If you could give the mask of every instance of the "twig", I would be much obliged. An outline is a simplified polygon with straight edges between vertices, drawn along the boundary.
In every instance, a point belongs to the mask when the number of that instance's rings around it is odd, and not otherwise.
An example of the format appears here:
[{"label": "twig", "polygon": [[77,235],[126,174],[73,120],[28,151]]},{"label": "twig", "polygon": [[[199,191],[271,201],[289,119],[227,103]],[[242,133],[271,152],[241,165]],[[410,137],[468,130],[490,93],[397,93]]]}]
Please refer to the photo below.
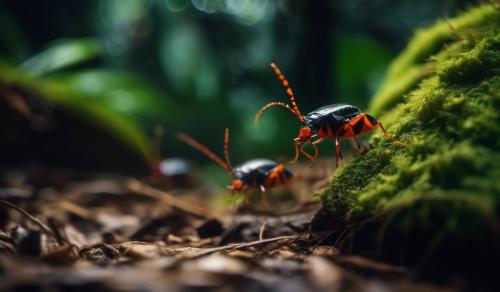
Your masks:
[{"label": "twig", "polygon": [[207,218],[207,211],[203,208],[179,199],[167,192],[159,190],[134,179],[130,179],[126,184],[129,189],[134,192],[157,200],[167,205],[178,209],[190,214],[194,215],[198,217]]},{"label": "twig", "polygon": [[246,248],[262,244],[283,240],[288,240],[292,239],[294,240],[299,236],[297,235],[289,235],[287,236],[280,236],[272,238],[265,239],[248,242],[231,244],[224,246],[213,248],[215,250],[211,252],[214,252],[228,250],[235,250],[243,248]]},{"label": "twig", "polygon": [[265,229],[265,228],[267,224],[267,220],[263,222],[260,228],[259,233],[259,240],[263,240],[263,236]]},{"label": "twig", "polygon": [[[0,204],[4,205],[17,211],[26,217],[38,226],[47,234],[51,236],[57,240],[59,240],[52,230],[43,222],[39,219],[28,213],[28,212],[21,208],[9,202],[4,200],[0,200]],[[65,239],[61,238],[65,243],[68,243]]]},{"label": "twig", "polygon": [[282,236],[266,239],[249,242],[229,244],[224,246],[217,247],[200,250],[196,251],[191,254],[181,258],[181,260],[199,258],[213,253],[220,252],[228,252],[243,248],[247,248],[250,247],[282,240],[294,240],[301,235],[289,235],[287,236]]},{"label": "twig", "polygon": [[228,252],[243,248],[246,248],[254,246],[272,242],[283,240],[288,240],[292,239],[294,240],[301,235],[289,235],[287,236],[280,236],[272,238],[259,240],[250,242],[243,243],[239,243],[231,244],[224,246],[214,248],[210,251],[207,251],[210,253],[222,251],[227,251]]}]

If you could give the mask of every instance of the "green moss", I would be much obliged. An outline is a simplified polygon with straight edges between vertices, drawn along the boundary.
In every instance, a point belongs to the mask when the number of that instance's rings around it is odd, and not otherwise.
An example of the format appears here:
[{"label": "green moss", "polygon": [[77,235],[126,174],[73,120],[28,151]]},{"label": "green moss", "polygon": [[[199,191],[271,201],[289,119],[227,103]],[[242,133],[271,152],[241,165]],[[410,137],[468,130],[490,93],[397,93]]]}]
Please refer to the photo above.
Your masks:
[{"label": "green moss", "polygon": [[[394,62],[388,74],[386,82],[375,96],[369,113],[379,114],[385,112],[381,119],[390,132],[409,145],[402,147],[379,134],[373,136],[370,150],[366,155],[350,160],[334,174],[329,187],[320,194],[325,207],[333,214],[351,222],[371,220],[383,222],[398,213],[398,221],[383,225],[385,230],[402,234],[410,234],[416,231],[440,230],[449,236],[470,240],[483,240],[499,231],[500,222],[497,217],[500,207],[500,12],[486,5],[472,10],[446,23],[440,22],[428,29],[419,31],[408,47]],[[464,38],[453,38],[453,34],[463,34]]]},{"label": "green moss", "polygon": [[433,73],[437,62],[433,62],[432,57],[441,51],[446,51],[446,46],[459,40],[467,40],[481,34],[485,28],[489,28],[491,23],[495,21],[495,17],[498,17],[498,10],[491,6],[483,6],[473,9],[454,19],[440,21],[430,28],[417,31],[415,35],[406,48],[393,62],[389,68],[384,83],[372,100],[371,105],[372,114],[378,116],[390,109],[397,104],[403,101],[403,96],[417,86],[421,80]]}]

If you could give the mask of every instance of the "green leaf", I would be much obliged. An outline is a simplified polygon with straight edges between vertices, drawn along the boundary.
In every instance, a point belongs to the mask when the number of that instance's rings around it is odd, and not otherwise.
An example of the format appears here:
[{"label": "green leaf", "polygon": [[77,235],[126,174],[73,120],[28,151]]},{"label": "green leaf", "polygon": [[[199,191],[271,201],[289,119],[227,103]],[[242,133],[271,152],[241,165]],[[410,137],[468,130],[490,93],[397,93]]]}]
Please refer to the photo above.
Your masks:
[{"label": "green leaf", "polygon": [[168,109],[171,108],[163,95],[144,80],[137,76],[130,73],[120,71],[101,69],[94,69],[81,72],[69,73],[51,78],[51,80],[56,81],[70,88],[79,96],[93,102],[99,102],[117,112],[136,117],[147,118],[152,118],[156,121],[163,118],[169,114]]},{"label": "green leaf", "polygon": [[31,74],[41,75],[54,72],[95,58],[101,55],[101,47],[95,38],[81,38],[79,39],[63,39],[52,42],[45,50],[30,58],[21,65],[21,68],[33,73]]},{"label": "green leaf", "polygon": [[48,79],[39,77],[0,62],[0,83],[8,84],[42,96],[53,102],[62,109],[67,111],[85,121],[107,131],[109,133],[125,143],[132,149],[141,155],[145,160],[149,162],[153,160],[153,149],[150,139],[141,126],[133,116],[117,109],[103,99],[97,97],[105,91],[95,92],[94,99],[84,95],[70,85],[56,79]]}]

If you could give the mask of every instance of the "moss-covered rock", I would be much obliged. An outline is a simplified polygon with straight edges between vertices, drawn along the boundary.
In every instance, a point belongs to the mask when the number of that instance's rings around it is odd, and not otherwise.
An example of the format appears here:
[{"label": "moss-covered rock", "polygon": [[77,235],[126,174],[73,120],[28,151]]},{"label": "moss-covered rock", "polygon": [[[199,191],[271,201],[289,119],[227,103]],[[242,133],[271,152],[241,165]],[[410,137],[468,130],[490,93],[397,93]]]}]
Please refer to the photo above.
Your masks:
[{"label": "moss-covered rock", "polygon": [[[475,7],[454,19],[439,22],[432,27],[419,31],[404,52],[393,62],[383,85],[372,101],[371,107],[367,112],[378,117],[395,136],[409,144],[403,148],[378,133],[373,136],[370,150],[363,156],[350,160],[333,175],[330,186],[322,192],[321,197],[325,208],[337,218],[341,218],[353,226],[358,222],[371,222],[374,227],[368,237],[370,247],[379,251],[386,245],[399,255],[402,250],[408,250],[411,243],[406,239],[419,240],[419,255],[430,254],[439,246],[445,246],[451,250],[459,250],[469,245],[487,249],[498,243],[500,200],[500,12],[491,6]],[[388,238],[399,238],[398,242],[387,243]]]}]

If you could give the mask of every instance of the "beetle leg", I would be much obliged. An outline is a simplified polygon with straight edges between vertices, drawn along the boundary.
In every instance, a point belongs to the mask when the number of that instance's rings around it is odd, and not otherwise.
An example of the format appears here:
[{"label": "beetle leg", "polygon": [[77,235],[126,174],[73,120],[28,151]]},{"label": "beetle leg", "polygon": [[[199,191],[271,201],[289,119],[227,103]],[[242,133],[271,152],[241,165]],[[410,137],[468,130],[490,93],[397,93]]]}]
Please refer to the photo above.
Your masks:
[{"label": "beetle leg", "polygon": [[249,206],[249,197],[248,192],[247,190],[243,190],[244,205],[247,206]]},{"label": "beetle leg", "polygon": [[300,152],[304,154],[309,160],[314,161],[314,157],[308,153],[303,149],[305,146],[305,144],[301,146],[299,150],[300,150]]},{"label": "beetle leg", "polygon": [[318,155],[319,152],[318,151],[317,144],[321,143],[324,139],[325,138],[319,138],[319,139],[313,142],[312,143],[313,147],[315,151],[314,157],[312,158],[316,159]]},{"label": "beetle leg", "polygon": [[396,139],[386,131],[381,122],[378,122],[378,127],[382,130],[383,134],[397,144],[402,146],[406,146],[406,144],[405,143],[400,141]]},{"label": "beetle leg", "polygon": [[301,150],[311,161],[310,167],[312,167],[315,161],[316,160],[319,153],[319,151],[317,147],[317,144],[321,143],[324,139],[325,138],[319,138],[319,139],[311,143],[312,146],[314,150],[314,155],[312,155],[312,156],[304,151]]},{"label": "beetle leg", "polygon": [[295,148],[295,152],[296,152],[294,160],[291,162],[293,163],[297,162],[299,157],[299,152],[300,152],[310,160],[314,160],[314,157],[308,153],[303,149],[305,147],[305,143],[301,144],[303,145],[298,145],[302,142],[298,139],[300,138],[295,138],[294,141]]},{"label": "beetle leg", "polygon": [[343,160],[341,152],[340,144],[339,140],[337,136],[336,135],[334,141],[335,139],[336,153],[336,168],[340,167],[339,166],[339,158],[341,161]]},{"label": "beetle leg", "polygon": [[264,185],[260,185],[259,187],[261,192],[261,203],[265,210],[266,208],[266,211],[269,207],[267,195],[267,191]]},{"label": "beetle leg", "polygon": [[363,149],[359,141],[356,137],[353,137],[351,141],[354,146],[354,147],[359,155],[362,156],[363,154]]},{"label": "beetle leg", "polygon": [[295,149],[295,157],[293,161],[291,162],[293,163],[297,162],[299,157],[299,140],[300,142],[299,138],[296,138],[292,141],[294,141]]},{"label": "beetle leg", "polygon": [[363,153],[363,149],[357,138],[354,138],[354,139],[356,146],[357,149],[359,154],[361,155]]},{"label": "beetle leg", "polygon": [[[344,127],[345,127],[346,131],[350,131],[350,135],[352,138],[351,142],[354,144],[355,148],[359,155],[362,155],[362,148],[357,138],[355,137],[360,133],[356,134],[351,124],[350,123],[346,123]],[[363,114],[363,120],[362,120],[363,122],[365,118],[366,120],[366,118]]]},{"label": "beetle leg", "polygon": [[155,173],[156,174],[153,174],[143,179],[142,180],[143,183],[148,184],[155,184],[159,182],[160,181],[159,179],[159,175]]}]

